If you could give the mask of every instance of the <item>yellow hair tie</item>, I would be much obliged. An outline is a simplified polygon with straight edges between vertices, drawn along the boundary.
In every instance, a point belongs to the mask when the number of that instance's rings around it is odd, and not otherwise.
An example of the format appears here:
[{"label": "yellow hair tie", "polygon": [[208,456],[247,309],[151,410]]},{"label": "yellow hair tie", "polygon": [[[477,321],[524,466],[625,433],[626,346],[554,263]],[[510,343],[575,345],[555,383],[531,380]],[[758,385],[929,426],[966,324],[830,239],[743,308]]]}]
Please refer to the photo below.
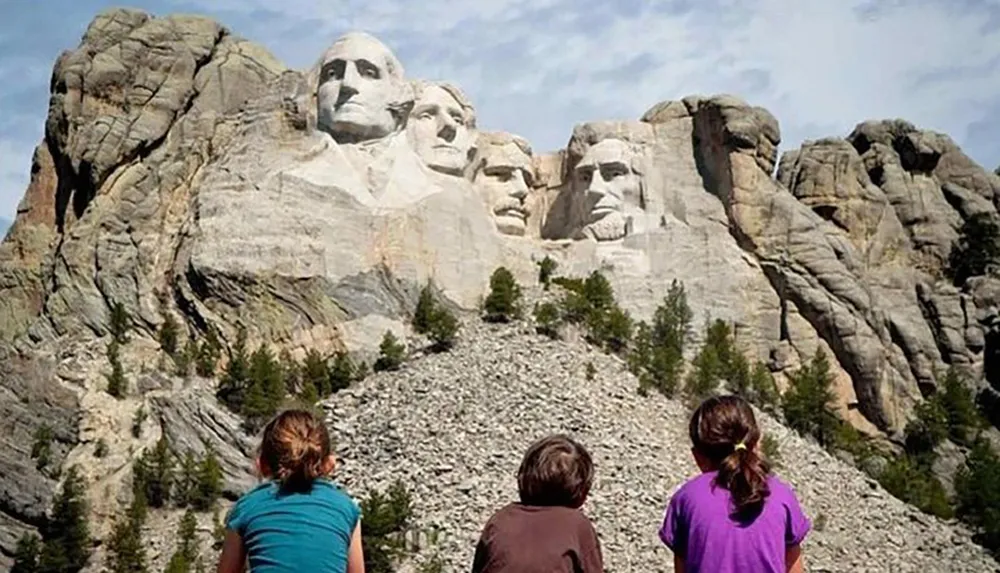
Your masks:
[{"label": "yellow hair tie", "polygon": [[741,441],[734,446],[734,451],[742,450],[746,450],[747,449],[745,443]]}]

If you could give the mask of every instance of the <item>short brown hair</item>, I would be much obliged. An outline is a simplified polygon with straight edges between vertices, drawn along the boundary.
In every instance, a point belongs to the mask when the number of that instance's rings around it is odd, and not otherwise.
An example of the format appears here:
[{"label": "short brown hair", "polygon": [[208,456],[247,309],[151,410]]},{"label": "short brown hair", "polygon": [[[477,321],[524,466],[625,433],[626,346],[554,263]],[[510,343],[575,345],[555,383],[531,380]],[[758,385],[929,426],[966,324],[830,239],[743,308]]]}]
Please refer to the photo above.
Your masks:
[{"label": "short brown hair", "polygon": [[273,475],[281,484],[283,488],[295,490],[308,489],[314,480],[323,475],[326,463],[331,451],[330,438],[325,425],[308,411],[291,409],[280,413],[267,424],[264,430],[260,451],[260,457]]},{"label": "short brown hair", "polygon": [[543,437],[530,446],[524,456],[518,472],[518,484],[521,503],[526,505],[547,506],[563,506],[575,508],[582,506],[591,488],[594,470],[590,454],[582,445],[562,433]]}]

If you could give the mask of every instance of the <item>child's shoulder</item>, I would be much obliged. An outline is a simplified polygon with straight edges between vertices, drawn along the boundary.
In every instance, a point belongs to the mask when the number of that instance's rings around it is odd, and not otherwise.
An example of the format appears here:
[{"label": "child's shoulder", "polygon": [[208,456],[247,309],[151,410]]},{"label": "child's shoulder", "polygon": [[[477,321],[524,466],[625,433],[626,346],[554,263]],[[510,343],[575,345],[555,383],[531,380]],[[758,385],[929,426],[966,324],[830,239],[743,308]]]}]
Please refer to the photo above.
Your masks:
[{"label": "child's shoulder", "polygon": [[797,496],[792,485],[772,473],[768,477],[768,488],[772,498],[787,502],[797,502]]}]

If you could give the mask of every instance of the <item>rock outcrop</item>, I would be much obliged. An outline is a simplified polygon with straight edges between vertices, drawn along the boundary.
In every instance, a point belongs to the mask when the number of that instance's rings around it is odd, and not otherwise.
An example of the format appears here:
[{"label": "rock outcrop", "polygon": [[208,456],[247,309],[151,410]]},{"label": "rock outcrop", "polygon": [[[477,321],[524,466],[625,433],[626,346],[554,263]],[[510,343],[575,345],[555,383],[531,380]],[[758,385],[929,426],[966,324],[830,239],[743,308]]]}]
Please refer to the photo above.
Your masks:
[{"label": "rock outcrop", "polygon": [[[182,325],[182,341],[212,333],[228,345],[243,326],[253,346],[260,341],[299,356],[309,349],[371,355],[386,329],[404,334],[420,288],[430,280],[454,309],[475,310],[496,267],[509,267],[522,282],[536,281],[536,262],[549,255],[567,276],[603,270],[629,313],[647,319],[675,279],[684,283],[698,328],[708,316],[732,324],[741,351],[770,365],[780,382],[820,348],[831,355],[842,414],[863,430],[897,438],[916,403],[934,392],[944,369],[961,366],[988,397],[996,397],[1000,374],[987,360],[998,352],[1000,292],[993,277],[976,277],[956,286],[946,277],[947,256],[964,220],[981,212],[996,216],[1000,178],[972,162],[949,138],[898,120],[863,122],[847,137],[809,142],[779,158],[780,132],[776,117],[733,96],[693,97],[656,104],[637,121],[595,121],[575,126],[565,149],[540,154],[516,134],[480,131],[472,102],[455,85],[408,79],[398,58],[376,38],[355,32],[336,40],[310,70],[289,70],[267,51],[198,16],[154,17],[136,10],[112,10],[95,17],[77,48],[55,62],[45,137],[34,153],[31,181],[0,251],[0,337],[4,372],[0,409],[14,425],[0,459],[0,551],[8,556],[19,533],[37,524],[56,483],[39,470],[26,445],[43,425],[55,433],[53,465],[82,464],[89,483],[127,493],[129,459],[165,432],[178,450],[212,448],[221,453],[231,497],[248,485],[251,443],[235,417],[216,403],[209,379],[186,383],[153,375],[159,352],[154,334],[168,315]],[[111,308],[124,307],[134,339],[122,349],[123,362],[135,384],[123,401],[105,393]],[[150,415],[139,438],[131,441],[126,430],[139,408]],[[103,495],[96,514],[110,517],[123,497]],[[112,451],[104,460],[92,454],[102,438]]]}]

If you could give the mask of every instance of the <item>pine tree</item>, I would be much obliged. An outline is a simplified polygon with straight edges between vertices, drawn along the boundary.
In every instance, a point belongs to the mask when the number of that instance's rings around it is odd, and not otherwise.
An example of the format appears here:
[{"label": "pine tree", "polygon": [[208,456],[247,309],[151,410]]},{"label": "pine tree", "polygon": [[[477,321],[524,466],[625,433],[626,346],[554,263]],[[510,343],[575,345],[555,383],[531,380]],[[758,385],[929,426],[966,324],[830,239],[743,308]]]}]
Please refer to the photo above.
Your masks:
[{"label": "pine tree", "polygon": [[551,279],[558,265],[557,262],[547,255],[540,261],[538,261],[539,273],[538,277],[539,283],[543,285],[543,290],[547,291],[550,289]]},{"label": "pine tree", "polygon": [[813,437],[824,447],[833,445],[833,439],[838,426],[841,422],[833,406],[835,395],[831,388],[833,381],[828,361],[823,350],[818,348],[810,364],[804,366],[797,372],[791,376],[790,385],[783,398],[783,408],[786,422],[788,426],[804,435]]},{"label": "pine tree", "polygon": [[490,291],[484,302],[485,320],[492,322],[508,322],[521,317],[520,301],[521,297],[521,289],[511,272],[504,267],[498,267],[492,274],[490,280]]},{"label": "pine tree", "polygon": [[178,324],[171,314],[167,314],[158,332],[158,338],[161,348],[168,356],[175,357],[178,349],[179,328]]},{"label": "pine tree", "polygon": [[115,398],[120,399],[124,397],[127,390],[127,382],[121,362],[119,354],[120,347],[118,341],[114,340],[107,346],[107,355],[112,369],[111,373],[108,377],[108,393]]},{"label": "pine tree", "polygon": [[332,392],[331,385],[331,374],[323,357],[316,349],[310,349],[306,355],[302,370],[302,382],[304,388],[312,387],[319,396],[324,397],[328,396]]},{"label": "pine tree", "polygon": [[51,460],[51,446],[54,439],[54,435],[50,427],[44,424],[37,428],[34,434],[34,440],[31,452],[31,458],[36,460],[36,469],[40,471],[44,470],[49,464]]},{"label": "pine tree", "polygon": [[360,368],[356,369],[349,355],[346,351],[339,351],[335,354],[332,366],[330,368],[328,376],[329,384],[329,391],[333,393],[346,388],[354,381],[357,380],[360,373]]},{"label": "pine tree", "polygon": [[215,331],[210,328],[207,332],[205,337],[198,349],[195,361],[195,368],[198,375],[204,377],[213,377],[221,354],[222,346]]},{"label": "pine tree", "polygon": [[198,468],[196,486],[193,493],[192,505],[196,511],[206,511],[214,506],[216,500],[221,493],[223,476],[221,466],[213,449],[209,448],[201,462]]},{"label": "pine tree", "polygon": [[40,573],[39,560],[41,549],[41,544],[37,535],[33,534],[24,534],[18,541],[13,558],[14,562],[10,573]]},{"label": "pine tree", "polygon": [[191,450],[187,448],[179,470],[179,474],[175,482],[175,488],[173,494],[174,500],[179,507],[186,507],[193,503],[198,482],[199,464]]},{"label": "pine tree", "polygon": [[387,330],[380,345],[380,354],[374,366],[375,371],[389,371],[398,370],[402,364],[405,356],[405,348],[397,339],[391,331]]},{"label": "pine tree", "polygon": [[281,375],[285,385],[285,394],[292,395],[300,394],[303,387],[302,381],[304,368],[292,356],[287,347],[280,352],[278,359]]},{"label": "pine tree", "polygon": [[76,467],[72,466],[67,471],[60,493],[55,497],[50,518],[44,528],[43,535],[44,543],[39,562],[40,569],[43,573],[78,571],[86,565],[90,557],[91,538],[88,523],[89,510],[85,495],[85,484]]},{"label": "pine tree", "polygon": [[942,384],[943,389],[934,397],[946,413],[948,419],[949,437],[958,444],[969,445],[974,441],[977,431],[985,425],[982,417],[976,405],[973,392],[970,388],[971,384],[966,381],[954,367],[948,370]]},{"label": "pine tree", "polygon": [[683,363],[683,352],[690,335],[690,323],[694,315],[687,303],[684,285],[675,279],[661,305],[654,311],[651,325],[641,321],[637,327],[628,361],[630,368],[640,381],[640,392],[644,393],[648,388],[654,388],[668,397],[672,397],[677,388]]},{"label": "pine tree", "polygon": [[110,330],[113,340],[119,344],[123,345],[127,343],[129,339],[128,332],[130,319],[124,305],[120,302],[115,302],[112,306],[110,316]]},{"label": "pine tree", "polygon": [[199,558],[196,537],[197,521],[194,513],[189,509],[184,515],[178,528],[178,545],[167,566],[165,573],[191,573]]},{"label": "pine tree", "polygon": [[780,400],[780,396],[773,376],[767,366],[761,362],[756,362],[752,371],[750,384],[753,398],[752,402],[765,411],[773,415],[777,413]]},{"label": "pine tree", "polygon": [[249,374],[251,387],[258,388],[263,399],[261,410],[256,407],[247,412],[247,418],[251,419],[256,416],[261,421],[269,418],[275,414],[280,407],[285,397],[285,385],[282,375],[282,370],[271,351],[266,345],[262,345],[253,354],[250,359],[250,369]]},{"label": "pine tree", "polygon": [[411,323],[416,333],[423,334],[430,333],[437,308],[437,304],[434,298],[431,284],[429,281],[421,290]]},{"label": "pine tree", "polygon": [[169,502],[174,482],[174,462],[166,436],[162,436],[152,451],[144,453],[141,457],[145,469],[143,477],[142,489],[150,506],[157,508],[163,507]]},{"label": "pine tree", "polygon": [[109,551],[107,573],[144,573],[148,570],[146,553],[141,534],[146,515],[144,504],[141,495],[135,498],[124,519],[119,519],[113,529],[108,544]]},{"label": "pine tree", "polygon": [[430,328],[428,333],[432,342],[432,350],[439,352],[450,350],[454,345],[456,337],[459,327],[457,318],[447,309],[442,307],[435,310],[434,314],[432,315]]},{"label": "pine tree", "polygon": [[192,366],[199,357],[199,349],[197,341],[193,337],[188,339],[183,350],[182,350],[174,357],[174,361],[177,375],[187,379],[190,375]]},{"label": "pine tree", "polygon": [[216,393],[217,398],[231,410],[235,412],[240,412],[242,406],[246,400],[246,395],[250,382],[250,366],[247,351],[247,334],[245,328],[240,327],[237,332],[236,340],[230,354],[230,358]]}]

